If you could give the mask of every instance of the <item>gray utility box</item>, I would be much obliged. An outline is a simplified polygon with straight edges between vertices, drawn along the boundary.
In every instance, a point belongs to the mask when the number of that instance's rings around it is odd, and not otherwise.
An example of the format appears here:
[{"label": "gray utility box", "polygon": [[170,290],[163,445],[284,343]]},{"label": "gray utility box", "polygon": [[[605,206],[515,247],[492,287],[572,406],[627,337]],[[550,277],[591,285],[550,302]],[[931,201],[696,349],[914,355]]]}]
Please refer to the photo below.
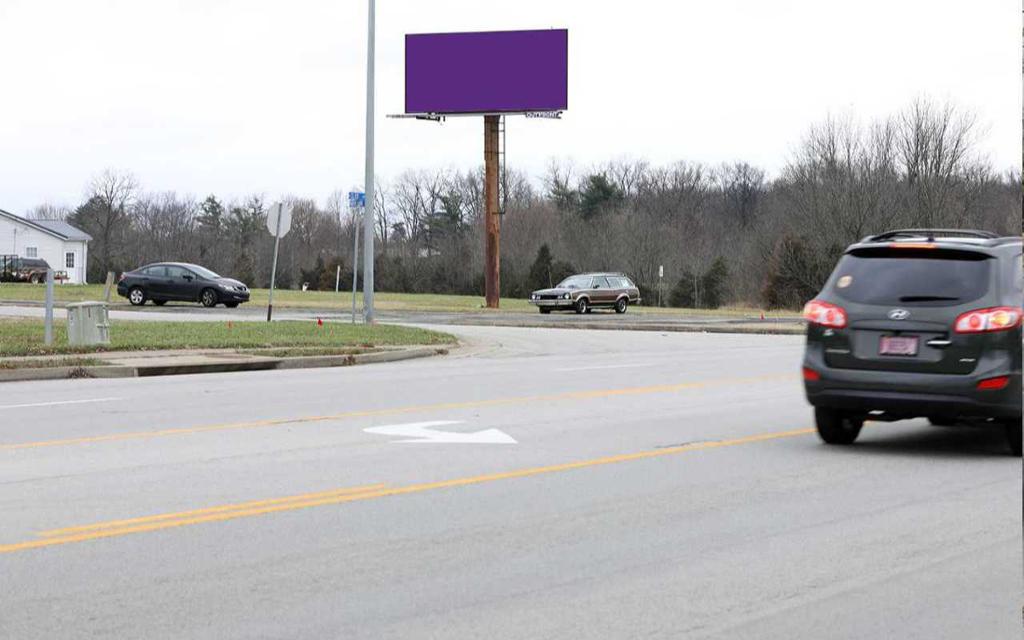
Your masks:
[{"label": "gray utility box", "polygon": [[107,303],[86,301],[67,305],[68,322],[67,327],[68,342],[72,345],[104,345],[110,343],[108,314]]}]

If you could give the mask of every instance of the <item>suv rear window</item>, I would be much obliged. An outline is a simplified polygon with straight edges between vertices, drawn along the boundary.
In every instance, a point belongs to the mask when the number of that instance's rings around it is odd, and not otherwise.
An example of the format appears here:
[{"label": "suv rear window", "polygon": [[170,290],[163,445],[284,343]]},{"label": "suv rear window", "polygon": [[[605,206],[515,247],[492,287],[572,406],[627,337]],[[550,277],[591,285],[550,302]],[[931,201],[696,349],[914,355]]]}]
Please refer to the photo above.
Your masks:
[{"label": "suv rear window", "polygon": [[870,250],[853,251],[841,259],[833,275],[832,288],[835,295],[851,302],[867,304],[921,306],[952,306],[974,301],[986,295],[990,286],[991,260],[984,254],[973,252],[936,249],[914,250],[910,249],[886,250]]}]

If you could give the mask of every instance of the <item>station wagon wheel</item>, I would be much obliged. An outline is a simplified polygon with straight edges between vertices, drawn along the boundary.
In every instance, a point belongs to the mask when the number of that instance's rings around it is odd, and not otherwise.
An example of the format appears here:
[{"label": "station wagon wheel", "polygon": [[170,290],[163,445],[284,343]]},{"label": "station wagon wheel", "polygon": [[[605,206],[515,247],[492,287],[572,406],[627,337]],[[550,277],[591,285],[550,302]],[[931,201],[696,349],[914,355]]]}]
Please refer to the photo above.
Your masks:
[{"label": "station wagon wheel", "polygon": [[128,297],[130,303],[134,306],[139,306],[144,305],[146,299],[144,291],[141,287],[136,286],[130,289]]},{"label": "station wagon wheel", "polygon": [[216,292],[212,289],[208,288],[203,290],[200,297],[200,301],[204,307],[215,307],[218,301]]},{"label": "station wagon wheel", "polygon": [[575,310],[577,314],[584,314],[589,312],[589,303],[586,297],[580,297],[576,302],[575,306]]},{"label": "station wagon wheel", "polygon": [[617,300],[615,306],[615,312],[621,314],[626,312],[628,304],[627,298],[623,297]]}]

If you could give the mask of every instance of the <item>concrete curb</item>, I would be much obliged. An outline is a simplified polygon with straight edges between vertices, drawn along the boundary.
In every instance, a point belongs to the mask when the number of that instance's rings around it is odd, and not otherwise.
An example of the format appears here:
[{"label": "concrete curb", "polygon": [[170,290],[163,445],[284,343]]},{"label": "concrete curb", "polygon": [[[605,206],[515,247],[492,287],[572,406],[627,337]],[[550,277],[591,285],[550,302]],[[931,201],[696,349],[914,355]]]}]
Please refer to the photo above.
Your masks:
[{"label": "concrete curb", "polygon": [[448,354],[448,349],[437,347],[414,347],[351,355],[329,356],[309,356],[278,358],[259,358],[255,360],[202,363],[129,366],[125,365],[112,365],[10,369],[0,369],[0,383],[5,382],[66,379],[73,378],[112,378],[139,377],[264,370],[278,370],[337,367],[401,361]]}]

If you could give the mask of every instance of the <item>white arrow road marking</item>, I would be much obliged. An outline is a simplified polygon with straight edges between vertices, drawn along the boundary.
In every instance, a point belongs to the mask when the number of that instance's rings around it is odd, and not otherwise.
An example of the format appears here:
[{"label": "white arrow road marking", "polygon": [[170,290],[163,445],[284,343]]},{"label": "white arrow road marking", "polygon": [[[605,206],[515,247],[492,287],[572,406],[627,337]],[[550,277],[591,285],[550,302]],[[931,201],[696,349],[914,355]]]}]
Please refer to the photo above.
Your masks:
[{"label": "white arrow road marking", "polygon": [[94,399],[70,400],[44,402],[23,404],[5,405],[0,405],[0,410],[9,409],[28,408],[52,406],[90,403],[109,402],[119,400],[122,398],[98,398]]},{"label": "white arrow road marking", "polygon": [[452,432],[436,430],[430,428],[463,423],[459,421],[430,421],[424,422],[412,423],[374,427],[363,429],[366,433],[395,436],[403,436],[411,439],[392,441],[398,443],[477,444],[517,444],[516,440],[498,429],[490,429],[469,433]]}]

